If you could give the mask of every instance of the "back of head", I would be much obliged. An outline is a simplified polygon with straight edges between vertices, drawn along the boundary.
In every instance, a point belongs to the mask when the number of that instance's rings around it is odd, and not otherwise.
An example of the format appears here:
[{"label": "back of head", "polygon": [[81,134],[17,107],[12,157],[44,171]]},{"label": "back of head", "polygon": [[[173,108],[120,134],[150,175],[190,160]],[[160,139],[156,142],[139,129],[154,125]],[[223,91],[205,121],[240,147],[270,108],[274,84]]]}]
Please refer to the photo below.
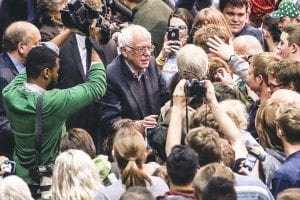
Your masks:
[{"label": "back of head", "polygon": [[279,129],[282,133],[287,142],[291,144],[300,144],[300,107],[298,104],[292,103],[284,103],[284,104],[280,106],[276,112],[276,122]]},{"label": "back of head", "polygon": [[203,9],[198,12],[194,20],[193,27],[197,28],[209,25],[216,25],[224,27],[227,30],[228,34],[232,36],[231,30],[223,14],[217,9],[213,7],[209,7]]},{"label": "back of head", "polygon": [[195,195],[197,198],[197,199],[201,198],[202,193],[204,189],[207,185],[210,180],[214,177],[221,177],[225,178],[234,183],[235,183],[235,177],[232,171],[227,167],[222,164],[218,163],[212,163],[205,166],[201,167],[194,179],[193,183],[195,194]]},{"label": "back of head", "polygon": [[21,42],[25,44],[28,44],[30,41],[31,37],[33,33],[38,33],[39,35],[39,30],[32,24],[28,22],[22,21],[18,21],[11,24],[11,25],[7,27],[4,33],[2,43],[2,47],[3,51],[8,52],[18,51],[18,44]]},{"label": "back of head", "polygon": [[146,186],[147,182],[151,183],[150,179],[142,170],[143,159],[146,151],[146,146],[145,141],[142,135],[136,130],[129,129],[125,128],[121,128],[116,134],[113,144],[113,154],[117,162],[119,168],[121,172],[122,183],[128,188],[134,186]]},{"label": "back of head", "polygon": [[92,199],[96,196],[96,192],[100,190],[101,186],[99,175],[94,164],[89,156],[84,151],[74,149],[70,149],[62,153],[56,158],[53,174],[53,186],[52,184],[53,192],[53,199],[57,200],[72,199]]},{"label": "back of head", "polygon": [[47,47],[43,46],[38,46],[33,48],[29,51],[29,52],[27,56],[26,63],[26,71],[28,79],[35,79],[39,77],[44,69],[46,68],[53,69],[58,59],[58,55],[52,50]]},{"label": "back of head", "polygon": [[257,38],[251,35],[243,35],[235,38],[234,37],[233,43],[234,49],[236,54],[240,55],[244,55],[251,56],[264,52],[264,51],[260,43]]},{"label": "back of head", "polygon": [[173,185],[181,186],[185,186],[186,185],[191,184],[197,171],[198,165],[196,152],[194,150],[187,146],[181,145],[177,145],[173,147],[171,152],[167,159],[167,171],[169,179]]},{"label": "back of head", "polygon": [[225,100],[220,103],[221,107],[223,108],[226,113],[231,119],[235,124],[239,130],[246,130],[248,123],[248,114],[245,105],[239,100]]},{"label": "back of head", "polygon": [[232,5],[234,7],[243,8],[241,7],[245,6],[247,12],[249,5],[249,1],[247,0],[220,0],[219,3],[219,8],[223,13],[224,8],[229,5]]},{"label": "back of head", "polygon": [[283,152],[283,148],[282,143],[275,133],[276,133],[275,114],[280,104],[278,102],[274,102],[270,99],[268,99],[268,100],[261,104],[261,105],[257,111],[255,122],[255,125],[259,139],[260,143],[264,148],[268,148],[275,149]]},{"label": "back of head", "polygon": [[155,199],[151,192],[144,187],[131,187],[121,196],[120,200],[155,200]]},{"label": "back of head", "polygon": [[234,183],[226,178],[222,177],[213,177],[208,183],[206,187],[204,189],[202,193],[202,200],[235,200],[237,199],[237,195],[234,187]]},{"label": "back of head", "polygon": [[27,184],[20,178],[18,176],[12,175],[5,178],[1,181],[0,188],[0,199],[3,200],[11,200],[9,199],[18,200],[33,200],[32,196]]},{"label": "back of head", "polygon": [[122,29],[120,34],[118,36],[118,46],[121,47],[132,46],[132,45],[137,38],[139,39],[144,38],[150,38],[151,40],[151,35],[149,31],[145,28],[139,25],[130,24],[128,27]]},{"label": "back of head", "polygon": [[208,59],[207,55],[201,47],[196,46],[192,44],[188,44],[184,46],[177,52],[177,53],[176,57],[178,69],[180,71],[188,71],[193,72],[203,79],[207,74],[208,68]]},{"label": "back of head", "polygon": [[277,200],[296,200],[300,199],[300,189],[298,188],[292,188],[284,190],[277,195]]},{"label": "back of head", "polygon": [[61,137],[60,146],[60,151],[63,152],[69,149],[78,149],[83,151],[86,153],[93,159],[96,157],[96,149],[92,138],[88,132],[83,129],[79,128],[74,128],[72,129]]},{"label": "back of head", "polygon": [[210,24],[212,25],[205,26],[196,31],[194,35],[193,42],[194,44],[203,48],[206,53],[210,53],[209,48],[209,47],[207,44],[209,38],[214,38],[212,37],[217,36],[227,44],[229,43],[229,38],[230,40],[231,36],[226,30],[223,26],[214,25]]},{"label": "back of head", "polygon": [[200,128],[195,128],[190,131],[186,138],[186,144],[190,146],[196,152],[198,156],[198,160],[199,164],[201,167],[207,164],[214,162],[221,162],[222,160],[221,146],[220,142],[220,138],[218,134],[214,129],[206,127],[198,127]]}]

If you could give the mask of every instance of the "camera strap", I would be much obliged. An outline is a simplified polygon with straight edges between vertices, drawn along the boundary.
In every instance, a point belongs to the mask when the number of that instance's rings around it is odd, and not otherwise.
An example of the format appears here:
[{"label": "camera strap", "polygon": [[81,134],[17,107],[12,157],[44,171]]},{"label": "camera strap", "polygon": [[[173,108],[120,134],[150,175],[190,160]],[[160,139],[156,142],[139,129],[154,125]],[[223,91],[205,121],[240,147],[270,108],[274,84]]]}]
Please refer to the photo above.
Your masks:
[{"label": "camera strap", "polygon": [[36,156],[35,161],[35,166],[38,167],[40,159],[41,146],[41,142],[42,126],[42,114],[43,98],[43,94],[40,94],[37,98],[36,112],[35,123],[35,130],[34,134],[35,138],[35,152]]}]

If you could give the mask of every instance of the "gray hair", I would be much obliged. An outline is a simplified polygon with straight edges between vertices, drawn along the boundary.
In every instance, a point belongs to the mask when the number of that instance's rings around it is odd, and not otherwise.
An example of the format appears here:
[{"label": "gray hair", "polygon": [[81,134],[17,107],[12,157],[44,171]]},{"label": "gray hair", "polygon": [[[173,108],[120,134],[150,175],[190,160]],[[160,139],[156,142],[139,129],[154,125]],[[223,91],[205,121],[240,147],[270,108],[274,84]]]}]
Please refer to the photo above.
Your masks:
[{"label": "gray hair", "polygon": [[179,71],[190,71],[195,73],[201,77],[202,78],[203,78],[207,75],[208,67],[208,57],[204,50],[200,47],[193,44],[187,44],[180,49],[177,54],[177,63]]},{"label": "gray hair", "polygon": [[118,37],[118,46],[121,47],[126,47],[127,45],[131,46],[136,38],[150,38],[151,40],[151,35],[149,31],[145,28],[139,25],[135,25],[131,24],[126,28],[122,29],[121,32]]}]

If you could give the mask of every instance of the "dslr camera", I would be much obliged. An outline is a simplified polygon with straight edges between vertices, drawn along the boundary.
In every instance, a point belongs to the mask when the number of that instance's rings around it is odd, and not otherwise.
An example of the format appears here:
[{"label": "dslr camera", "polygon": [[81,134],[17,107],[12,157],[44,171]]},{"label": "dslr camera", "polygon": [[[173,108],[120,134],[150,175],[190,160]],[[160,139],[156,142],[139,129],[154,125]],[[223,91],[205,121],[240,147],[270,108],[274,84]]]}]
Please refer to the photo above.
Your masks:
[{"label": "dslr camera", "polygon": [[187,97],[191,97],[196,96],[200,98],[206,97],[205,96],[206,92],[206,88],[204,82],[205,81],[200,81],[196,79],[191,79],[193,80],[189,80],[186,82],[184,90],[185,90],[185,94]]},{"label": "dslr camera", "polygon": [[81,3],[80,0],[70,0],[66,7],[61,10],[61,16],[63,24],[67,27],[77,29],[83,33],[87,36],[89,36],[89,28],[93,20],[93,19],[97,19],[97,23],[96,26],[100,28],[101,35],[101,39],[100,43],[104,44],[108,43],[109,40],[111,35],[110,30],[108,25],[104,24],[104,20],[106,17],[107,13],[107,9],[103,9],[103,12],[99,12],[95,10],[94,10],[86,4]]},{"label": "dslr camera", "polygon": [[52,163],[47,165],[42,165],[36,166],[29,168],[29,174],[31,178],[35,181],[39,183],[42,177],[48,177],[52,176],[53,172],[54,164]]}]

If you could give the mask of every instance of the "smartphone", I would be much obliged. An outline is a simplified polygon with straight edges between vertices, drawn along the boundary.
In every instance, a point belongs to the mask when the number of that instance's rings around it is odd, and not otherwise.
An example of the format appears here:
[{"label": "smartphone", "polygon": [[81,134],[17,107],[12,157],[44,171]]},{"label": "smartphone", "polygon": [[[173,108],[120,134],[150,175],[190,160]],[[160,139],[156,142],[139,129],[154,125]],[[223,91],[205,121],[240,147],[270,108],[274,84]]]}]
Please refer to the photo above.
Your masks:
[{"label": "smartphone", "polygon": [[170,40],[179,40],[179,28],[175,27],[169,27],[168,30],[167,39]]},{"label": "smartphone", "polygon": [[1,166],[1,171],[2,171],[6,173],[11,173],[9,174],[15,173],[16,163],[13,161],[8,160],[4,162]]},{"label": "smartphone", "polygon": [[243,166],[249,170],[249,171],[253,171],[252,170],[255,164],[258,159],[258,156],[255,154],[251,152],[249,152]]}]

